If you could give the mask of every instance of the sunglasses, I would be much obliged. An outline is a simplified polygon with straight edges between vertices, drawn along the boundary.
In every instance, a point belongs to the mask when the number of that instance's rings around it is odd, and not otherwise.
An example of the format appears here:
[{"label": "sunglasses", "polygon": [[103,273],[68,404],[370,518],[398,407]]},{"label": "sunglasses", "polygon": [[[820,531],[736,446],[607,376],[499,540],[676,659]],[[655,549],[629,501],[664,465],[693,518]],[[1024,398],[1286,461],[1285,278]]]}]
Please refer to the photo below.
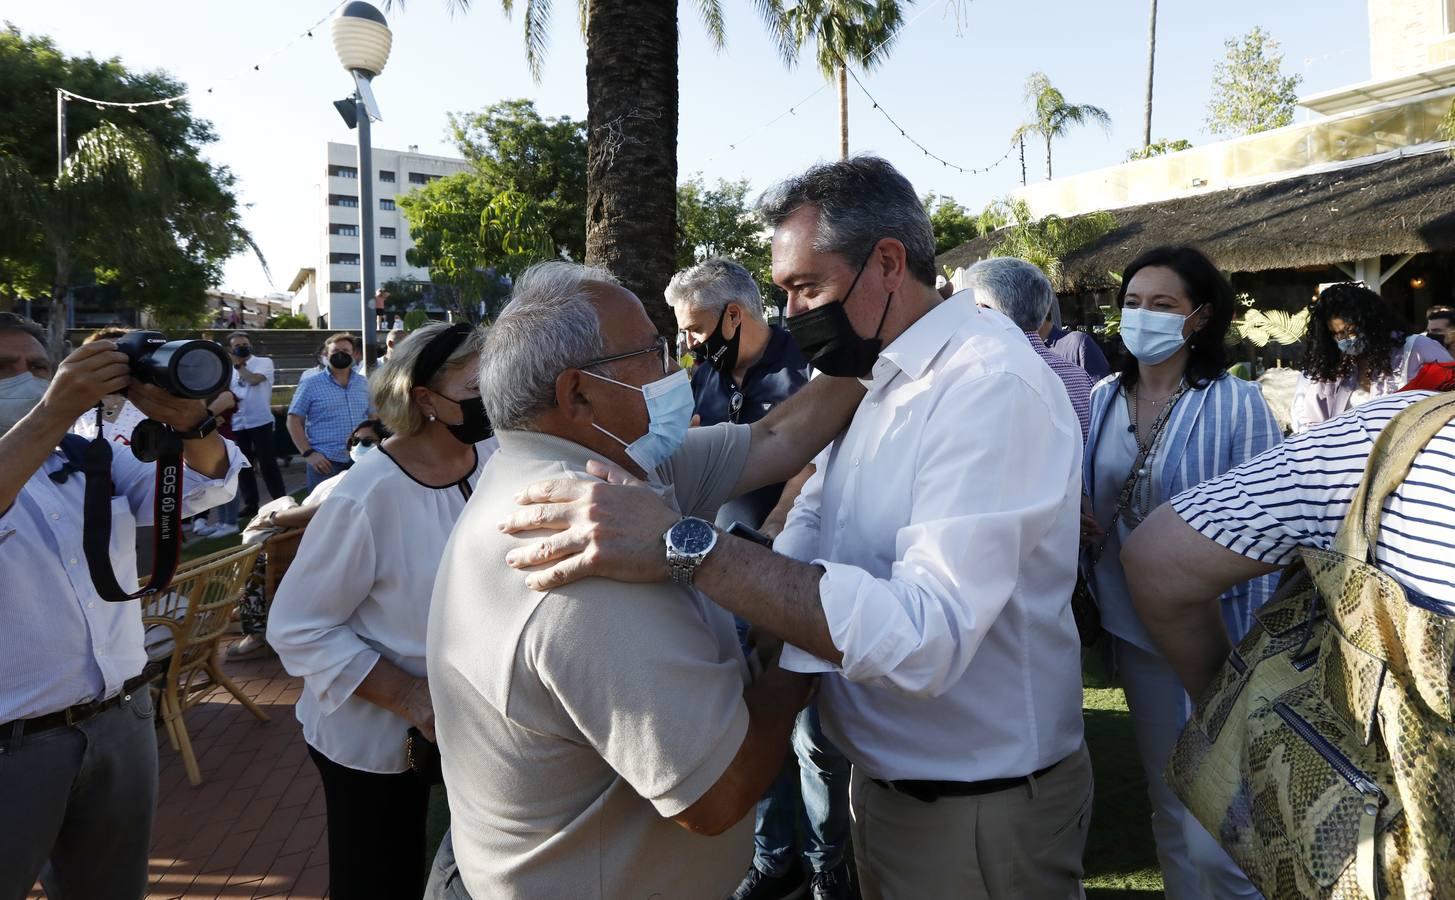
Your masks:
[{"label": "sunglasses", "polygon": [[371,438],[355,439],[357,438],[350,438],[347,445],[350,449],[355,446],[372,447],[377,445],[378,441]]}]

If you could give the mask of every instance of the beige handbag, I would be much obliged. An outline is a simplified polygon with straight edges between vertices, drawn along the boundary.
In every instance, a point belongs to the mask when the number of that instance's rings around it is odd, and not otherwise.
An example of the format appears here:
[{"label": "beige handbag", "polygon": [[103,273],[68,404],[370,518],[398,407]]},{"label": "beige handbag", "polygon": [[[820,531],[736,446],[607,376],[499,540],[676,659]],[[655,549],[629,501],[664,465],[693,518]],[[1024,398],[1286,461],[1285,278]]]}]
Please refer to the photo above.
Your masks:
[{"label": "beige handbag", "polygon": [[1452,666],[1455,662],[1455,618],[1408,592],[1373,564],[1383,502],[1405,478],[1416,454],[1455,414],[1455,396],[1444,394],[1419,401],[1394,418],[1379,437],[1333,551],[1301,550],[1301,565],[1256,616],[1256,623],[1211,685],[1173,751],[1165,777],[1176,793],[1268,898],[1455,898],[1455,735]]}]

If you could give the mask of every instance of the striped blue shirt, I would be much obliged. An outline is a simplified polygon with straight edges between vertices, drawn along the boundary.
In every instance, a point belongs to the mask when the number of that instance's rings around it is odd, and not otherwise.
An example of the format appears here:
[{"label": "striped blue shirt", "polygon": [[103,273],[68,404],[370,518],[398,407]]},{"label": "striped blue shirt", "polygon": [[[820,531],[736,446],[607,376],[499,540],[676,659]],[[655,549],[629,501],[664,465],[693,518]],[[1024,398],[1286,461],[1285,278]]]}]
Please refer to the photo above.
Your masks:
[{"label": "striped blue shirt", "polygon": [[306,437],[310,446],[332,462],[348,463],[347,440],[360,423],[369,417],[370,403],[368,383],[364,376],[351,370],[346,386],[340,385],[329,372],[301,380],[295,392],[287,414],[303,417]]},{"label": "striped blue shirt", "polygon": [[[1178,495],[1171,503],[1181,517],[1202,535],[1241,555],[1277,566],[1293,562],[1300,547],[1331,549],[1358,487],[1377,436],[1395,415],[1430,392],[1409,392],[1376,399],[1298,435],[1221,476]],[[1455,424],[1447,424],[1415,459],[1407,478],[1385,504],[1375,552],[1377,565],[1402,585],[1425,596],[1455,613],[1455,464]]]}]

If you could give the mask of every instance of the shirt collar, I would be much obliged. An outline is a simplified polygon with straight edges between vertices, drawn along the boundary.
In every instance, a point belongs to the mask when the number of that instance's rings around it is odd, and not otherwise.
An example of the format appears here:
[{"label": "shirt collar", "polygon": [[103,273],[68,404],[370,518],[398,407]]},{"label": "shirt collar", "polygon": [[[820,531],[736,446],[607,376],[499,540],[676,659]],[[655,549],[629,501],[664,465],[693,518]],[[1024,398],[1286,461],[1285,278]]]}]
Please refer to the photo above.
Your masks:
[{"label": "shirt collar", "polygon": [[892,370],[897,369],[913,380],[923,377],[942,350],[965,321],[979,313],[967,292],[963,298],[958,294],[941,301],[896,338],[880,355],[872,370],[871,379],[862,381],[867,387],[893,380]]},{"label": "shirt collar", "polygon": [[[571,469],[584,472],[589,461],[595,460],[612,467],[621,468],[618,464],[597,452],[566,438],[542,432],[528,431],[496,431],[495,435],[499,444],[499,450],[504,456],[538,460],[558,461]],[[646,485],[661,497],[672,498],[672,487],[662,479],[660,470],[650,472]],[[675,499],[668,499],[672,503],[675,509]]]}]

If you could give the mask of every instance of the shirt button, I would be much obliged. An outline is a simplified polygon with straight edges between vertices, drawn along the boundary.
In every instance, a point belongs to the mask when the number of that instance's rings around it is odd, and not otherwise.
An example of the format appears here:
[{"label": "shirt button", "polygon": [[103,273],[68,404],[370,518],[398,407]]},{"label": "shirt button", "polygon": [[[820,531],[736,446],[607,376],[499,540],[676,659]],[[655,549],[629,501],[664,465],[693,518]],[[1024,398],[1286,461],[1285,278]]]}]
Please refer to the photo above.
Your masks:
[{"label": "shirt button", "polygon": [[94,609],[95,607],[95,603],[90,601],[87,605],[88,610],[89,609]]},{"label": "shirt button", "polygon": [[72,556],[69,560],[69,565],[73,566],[77,564],[77,558]]},{"label": "shirt button", "polygon": [[61,518],[61,514],[57,512],[53,512],[51,515],[52,520],[58,520]]},{"label": "shirt button", "polygon": [[860,464],[860,459],[856,457],[853,461],[853,465],[857,468]]}]

